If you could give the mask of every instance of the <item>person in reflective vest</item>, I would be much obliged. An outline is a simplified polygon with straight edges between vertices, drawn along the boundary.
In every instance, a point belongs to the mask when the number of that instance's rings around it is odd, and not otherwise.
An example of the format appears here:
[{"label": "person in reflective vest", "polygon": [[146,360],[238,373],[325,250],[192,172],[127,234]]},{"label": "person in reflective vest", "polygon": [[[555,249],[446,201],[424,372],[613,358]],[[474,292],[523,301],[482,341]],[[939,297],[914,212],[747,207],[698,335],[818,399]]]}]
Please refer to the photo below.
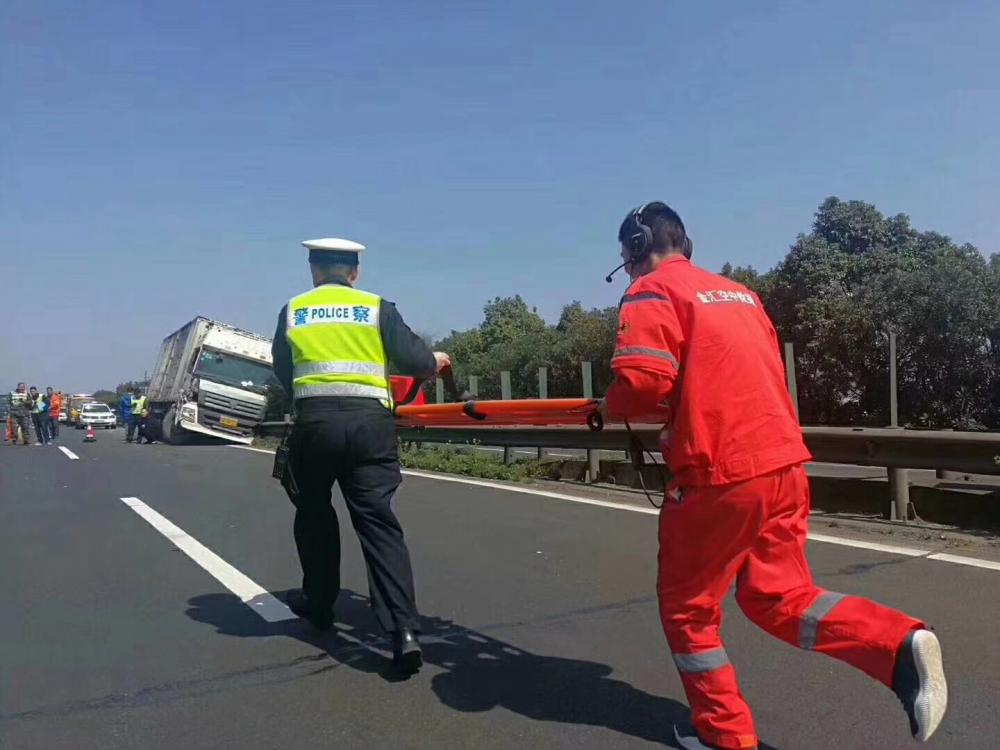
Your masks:
[{"label": "person in reflective vest", "polygon": [[[814,583],[805,554],[810,497],[804,463],[810,459],[784,379],[777,334],[757,295],[738,283],[695,267],[690,261],[692,246],[679,215],[659,201],[630,211],[618,232],[623,264],[633,281],[621,301],[617,340],[611,364],[614,380],[602,407],[607,415],[629,418],[660,409],[666,415],[661,447],[672,476],[660,513],[658,595],[662,625],[691,708],[693,728],[677,729],[677,738],[685,748],[755,749],[758,734],[719,634],[722,600],[735,578],[737,603],[753,623],[793,646],[826,654],[854,666],[895,691],[908,715],[913,736],[924,741],[938,728],[948,701],[939,642],[921,621],[868,600],[820,588]],[[833,745],[852,746],[859,742],[830,740]]]},{"label": "person in reflective vest", "polygon": [[146,397],[142,395],[139,389],[135,388],[132,392],[132,396],[130,402],[130,410],[131,416],[127,426],[126,441],[132,442],[144,419],[148,406]]},{"label": "person in reflective vest", "polygon": [[33,386],[29,390],[29,399],[31,403],[31,411],[32,421],[36,436],[36,445],[46,445],[50,443],[48,428],[48,420],[49,402],[47,396],[38,392],[37,387]]},{"label": "person in reflective vest", "polygon": [[17,383],[16,389],[8,395],[9,416],[10,426],[11,442],[16,442],[19,432],[22,445],[29,445],[29,429],[28,424],[31,411],[31,403],[25,383]]},{"label": "person in reflective vest", "polygon": [[390,504],[401,482],[389,371],[390,361],[400,373],[426,379],[450,363],[446,354],[434,352],[406,326],[394,305],[377,295],[355,288],[362,245],[343,239],[321,239],[303,243],[308,250],[314,288],[292,298],[280,311],[273,343],[273,366],[277,379],[294,400],[295,421],[289,442],[289,463],[298,491],[291,496],[295,505],[294,536],[303,573],[302,590],[288,594],[289,608],[321,629],[333,627],[335,602],[340,589],[340,543],[338,518],[331,504],[331,487],[338,483],[357,533],[368,570],[371,605],[382,628],[392,635],[395,665],[404,673],[419,670],[423,660],[418,640],[419,626],[410,558],[401,527]]}]

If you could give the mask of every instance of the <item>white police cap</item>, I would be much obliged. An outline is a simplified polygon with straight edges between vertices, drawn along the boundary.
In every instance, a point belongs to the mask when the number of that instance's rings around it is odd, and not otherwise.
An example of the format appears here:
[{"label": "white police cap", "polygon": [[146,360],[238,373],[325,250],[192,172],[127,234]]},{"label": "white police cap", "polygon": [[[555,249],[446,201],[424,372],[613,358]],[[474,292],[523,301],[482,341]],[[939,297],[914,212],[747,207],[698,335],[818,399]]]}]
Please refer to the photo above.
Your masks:
[{"label": "white police cap", "polygon": [[320,239],[308,240],[301,243],[310,250],[356,253],[360,253],[366,249],[365,245],[345,239],[335,238],[324,238]]}]

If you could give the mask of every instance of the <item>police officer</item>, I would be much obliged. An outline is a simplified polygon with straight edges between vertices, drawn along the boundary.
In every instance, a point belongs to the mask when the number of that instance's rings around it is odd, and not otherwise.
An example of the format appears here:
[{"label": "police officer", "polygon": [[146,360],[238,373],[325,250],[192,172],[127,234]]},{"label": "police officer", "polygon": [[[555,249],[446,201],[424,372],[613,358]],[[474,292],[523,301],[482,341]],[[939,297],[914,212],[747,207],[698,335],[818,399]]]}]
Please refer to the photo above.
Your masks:
[{"label": "police officer", "polygon": [[273,368],[278,379],[294,400],[296,417],[290,440],[290,466],[296,482],[294,536],[303,572],[302,590],[289,594],[288,603],[293,612],[324,631],[333,625],[335,602],[340,588],[340,545],[338,517],[331,504],[331,486],[338,482],[360,542],[368,570],[371,605],[380,624],[393,638],[395,664],[404,672],[416,672],[422,664],[412,570],[402,529],[390,505],[401,482],[389,373],[390,360],[401,373],[421,378],[430,377],[450,363],[446,354],[433,352],[407,326],[392,303],[355,287],[362,244],[340,239],[321,239],[306,242],[314,288],[291,299],[280,312],[273,342]]}]

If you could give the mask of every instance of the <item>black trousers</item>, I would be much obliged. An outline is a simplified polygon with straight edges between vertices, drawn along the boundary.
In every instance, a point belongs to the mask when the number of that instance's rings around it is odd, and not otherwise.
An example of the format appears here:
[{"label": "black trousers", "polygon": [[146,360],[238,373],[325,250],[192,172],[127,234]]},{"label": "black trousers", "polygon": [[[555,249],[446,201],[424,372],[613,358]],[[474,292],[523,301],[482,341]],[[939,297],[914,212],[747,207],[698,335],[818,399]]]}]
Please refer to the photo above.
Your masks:
[{"label": "black trousers", "polygon": [[363,552],[368,572],[371,605],[380,624],[387,633],[404,627],[419,630],[411,564],[402,529],[390,504],[401,482],[395,424],[391,413],[373,399],[323,397],[303,399],[296,403],[297,415],[290,441],[290,464],[299,489],[294,524],[294,536],[303,573],[303,590],[308,597],[321,606],[334,604],[340,589],[340,534],[338,517],[331,503],[332,485],[339,484]]}]

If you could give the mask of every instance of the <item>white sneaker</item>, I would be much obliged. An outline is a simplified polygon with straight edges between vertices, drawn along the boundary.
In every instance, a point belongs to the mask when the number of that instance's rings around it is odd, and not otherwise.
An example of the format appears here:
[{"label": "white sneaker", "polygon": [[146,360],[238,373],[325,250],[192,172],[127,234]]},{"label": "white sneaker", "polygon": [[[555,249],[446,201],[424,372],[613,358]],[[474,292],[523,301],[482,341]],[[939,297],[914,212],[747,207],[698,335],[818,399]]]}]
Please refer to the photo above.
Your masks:
[{"label": "white sneaker", "polygon": [[911,632],[900,647],[894,672],[893,689],[903,705],[910,722],[911,733],[918,741],[925,742],[931,737],[941,723],[947,708],[948,692],[940,644],[933,632],[922,629]]}]

